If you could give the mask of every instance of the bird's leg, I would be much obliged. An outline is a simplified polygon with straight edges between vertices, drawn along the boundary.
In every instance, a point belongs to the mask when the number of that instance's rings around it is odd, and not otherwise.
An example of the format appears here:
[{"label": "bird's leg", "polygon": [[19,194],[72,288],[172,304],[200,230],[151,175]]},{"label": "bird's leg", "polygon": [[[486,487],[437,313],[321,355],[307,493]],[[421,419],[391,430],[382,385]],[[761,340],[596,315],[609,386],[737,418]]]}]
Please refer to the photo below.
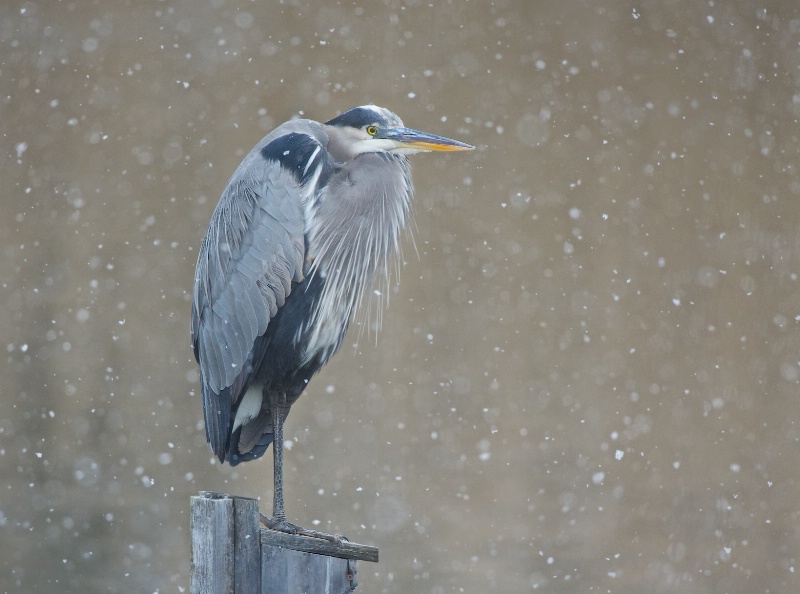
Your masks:
[{"label": "bird's leg", "polygon": [[274,432],[273,438],[274,482],[273,515],[271,519],[261,513],[261,521],[269,528],[281,532],[325,539],[337,543],[341,543],[341,537],[303,528],[287,521],[285,514],[283,492],[283,448],[284,438],[283,425],[289,409],[285,404],[285,396],[281,394],[271,394],[270,401],[270,411],[272,415]]},{"label": "bird's leg", "polygon": [[[271,399],[271,412],[273,419],[273,426],[274,432],[273,443],[274,477],[273,515],[272,522],[278,525],[283,525],[288,524],[286,517],[284,508],[283,485],[283,457],[284,433],[283,428],[286,415],[286,408],[283,402],[277,402],[285,400],[280,396]],[[287,532],[294,533],[295,531],[291,529]]]}]

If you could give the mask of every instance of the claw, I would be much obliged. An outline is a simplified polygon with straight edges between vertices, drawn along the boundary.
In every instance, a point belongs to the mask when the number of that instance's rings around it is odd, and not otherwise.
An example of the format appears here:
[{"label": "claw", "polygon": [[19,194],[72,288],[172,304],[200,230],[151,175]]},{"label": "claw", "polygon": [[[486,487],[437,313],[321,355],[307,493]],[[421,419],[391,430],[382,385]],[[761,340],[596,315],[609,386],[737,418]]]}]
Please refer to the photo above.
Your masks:
[{"label": "claw", "polygon": [[292,534],[309,537],[327,540],[336,544],[341,545],[343,540],[347,540],[346,537],[342,537],[304,528],[294,524],[284,519],[271,519],[264,514],[260,513],[261,522],[269,529],[288,534]]}]

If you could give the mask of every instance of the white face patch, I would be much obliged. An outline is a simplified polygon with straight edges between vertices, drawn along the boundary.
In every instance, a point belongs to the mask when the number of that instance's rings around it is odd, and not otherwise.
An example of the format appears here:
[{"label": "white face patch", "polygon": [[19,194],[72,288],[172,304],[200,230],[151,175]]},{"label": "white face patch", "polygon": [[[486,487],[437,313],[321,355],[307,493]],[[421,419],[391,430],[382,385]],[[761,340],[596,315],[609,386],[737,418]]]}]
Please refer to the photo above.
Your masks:
[{"label": "white face patch", "polygon": [[395,151],[398,145],[395,141],[388,139],[378,139],[367,136],[368,137],[358,141],[355,141],[352,145],[351,150],[355,156],[356,155],[367,153],[386,152]]}]

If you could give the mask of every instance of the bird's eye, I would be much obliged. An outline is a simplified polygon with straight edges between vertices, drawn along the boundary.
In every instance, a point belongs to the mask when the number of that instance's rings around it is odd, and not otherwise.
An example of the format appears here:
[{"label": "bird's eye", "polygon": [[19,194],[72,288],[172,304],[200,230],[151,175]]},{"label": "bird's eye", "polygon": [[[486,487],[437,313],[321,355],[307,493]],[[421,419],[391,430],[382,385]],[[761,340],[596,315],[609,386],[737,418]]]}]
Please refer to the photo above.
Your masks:
[{"label": "bird's eye", "polygon": [[374,136],[376,135],[378,131],[376,127],[374,126],[367,126],[366,131],[370,136]]}]

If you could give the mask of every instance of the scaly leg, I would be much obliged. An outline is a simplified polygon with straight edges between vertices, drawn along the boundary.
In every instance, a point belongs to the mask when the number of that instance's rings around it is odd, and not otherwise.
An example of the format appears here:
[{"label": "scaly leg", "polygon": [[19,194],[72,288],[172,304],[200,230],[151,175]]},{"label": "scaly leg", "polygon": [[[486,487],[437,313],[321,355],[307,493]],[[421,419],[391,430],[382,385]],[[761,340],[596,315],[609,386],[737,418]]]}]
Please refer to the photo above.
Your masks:
[{"label": "scaly leg", "polygon": [[286,518],[283,493],[283,450],[284,436],[283,425],[288,412],[283,395],[270,395],[270,405],[273,422],[274,435],[273,440],[274,482],[273,515],[271,519],[261,513],[261,521],[270,529],[290,534],[296,534],[324,539],[341,544],[341,539],[336,536],[321,532],[306,529],[289,522]]}]

